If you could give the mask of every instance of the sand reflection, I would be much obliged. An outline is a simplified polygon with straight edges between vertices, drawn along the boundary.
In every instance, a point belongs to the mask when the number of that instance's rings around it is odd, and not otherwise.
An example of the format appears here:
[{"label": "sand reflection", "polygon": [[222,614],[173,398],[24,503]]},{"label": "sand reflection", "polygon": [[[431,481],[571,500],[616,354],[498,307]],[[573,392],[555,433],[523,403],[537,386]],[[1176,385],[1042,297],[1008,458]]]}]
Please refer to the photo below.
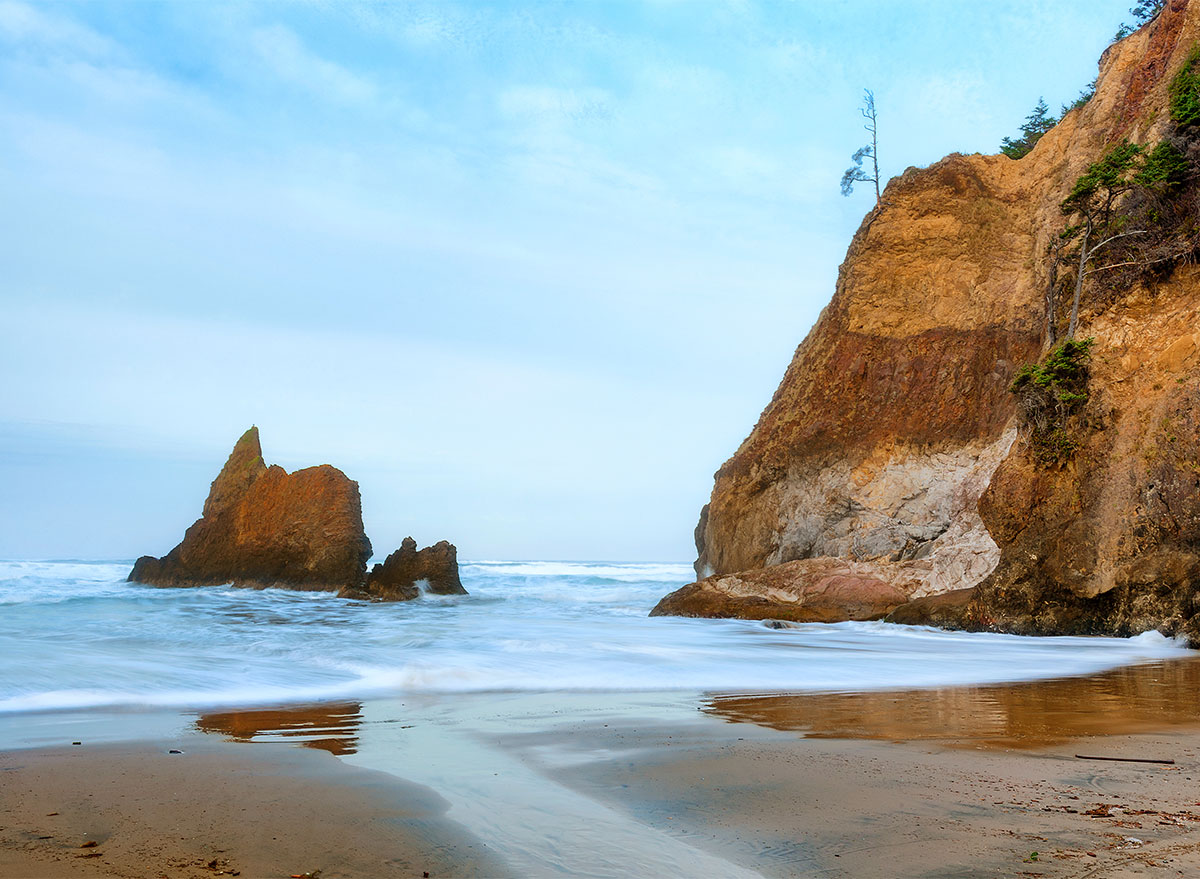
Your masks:
[{"label": "sand reflection", "polygon": [[309,747],[325,750],[336,755],[355,754],[358,743],[358,731],[362,721],[361,702],[340,703],[273,709],[247,710],[203,714],[196,721],[196,727],[203,732],[221,734],[239,742],[262,741],[290,741]]},{"label": "sand reflection", "polygon": [[842,694],[801,694],[712,697],[703,710],[732,722],[747,722],[783,730],[803,731],[809,737],[877,739],[899,741],[935,739],[962,744],[1033,748],[1088,736],[1149,732],[1179,725],[1200,725],[1200,657],[1121,668],[1092,676],[1015,684]]}]

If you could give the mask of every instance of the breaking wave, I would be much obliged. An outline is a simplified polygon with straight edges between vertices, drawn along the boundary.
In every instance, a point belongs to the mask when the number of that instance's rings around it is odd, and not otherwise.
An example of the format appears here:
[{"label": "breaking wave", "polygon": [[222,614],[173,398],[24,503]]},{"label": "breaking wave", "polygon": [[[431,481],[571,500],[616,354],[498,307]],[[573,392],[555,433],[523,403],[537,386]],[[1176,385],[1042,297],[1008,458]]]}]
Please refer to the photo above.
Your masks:
[{"label": "breaking wave", "polygon": [[1191,655],[1182,645],[1152,632],[1129,639],[1064,637],[1042,638],[948,632],[875,623],[813,624],[775,630],[755,621],[648,618],[648,611],[663,594],[692,579],[689,565],[667,564],[478,561],[461,566],[468,596],[425,596],[408,603],[365,604],[322,593],[228,588],[160,589],[125,582],[127,563],[0,562],[0,712],[137,705],[205,708],[402,694],[502,691],[641,691],[752,692],[800,690],[855,690],[989,683],[1088,674],[1117,666]]}]

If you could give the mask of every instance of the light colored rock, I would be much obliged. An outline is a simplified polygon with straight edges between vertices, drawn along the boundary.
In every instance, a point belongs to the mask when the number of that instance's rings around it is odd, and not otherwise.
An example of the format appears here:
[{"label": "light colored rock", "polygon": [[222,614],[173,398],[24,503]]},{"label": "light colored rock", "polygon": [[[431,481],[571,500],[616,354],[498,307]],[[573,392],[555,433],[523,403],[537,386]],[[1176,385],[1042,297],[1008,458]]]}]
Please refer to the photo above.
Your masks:
[{"label": "light colored rock", "polygon": [[914,591],[914,597],[974,586],[994,568],[1000,552],[978,516],[977,500],[1015,440],[1016,430],[1011,428],[990,444],[974,443],[939,453],[890,448],[852,469],[844,462],[780,485],[776,502],[779,517],[766,566],[777,565],[792,560],[826,556],[873,562],[915,562],[905,567],[923,581]]}]

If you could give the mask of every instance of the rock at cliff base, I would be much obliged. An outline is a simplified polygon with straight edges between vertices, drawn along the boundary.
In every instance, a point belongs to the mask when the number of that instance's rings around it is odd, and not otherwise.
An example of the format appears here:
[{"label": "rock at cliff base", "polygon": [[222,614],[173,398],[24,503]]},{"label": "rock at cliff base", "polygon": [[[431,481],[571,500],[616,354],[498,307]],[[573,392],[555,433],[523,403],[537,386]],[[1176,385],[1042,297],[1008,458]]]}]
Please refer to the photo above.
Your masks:
[{"label": "rock at cliff base", "polygon": [[885,621],[905,625],[929,626],[952,629],[961,627],[970,602],[977,591],[973,587],[919,598],[898,607],[885,617]]},{"label": "rock at cliff base", "polygon": [[267,466],[263,460],[257,427],[252,427],[238,440],[228,460],[212,484],[201,518],[188,528],[181,543],[162,558],[146,556],[137,560],[128,580],[159,586],[194,586],[224,584],[257,587],[279,587],[309,590],[337,590],[360,585],[365,578],[366,564],[372,550],[363,528],[358,484],[336,468],[325,464],[289,473],[277,465]]},{"label": "rock at cliff base", "polygon": [[422,590],[439,595],[468,595],[461,583],[457,561],[456,547],[445,540],[420,550],[412,537],[406,537],[397,551],[388,555],[384,562],[373,567],[363,586],[344,589],[341,594],[345,597],[373,600],[404,601],[418,597]]},{"label": "rock at cliff base", "polygon": [[651,617],[668,615],[713,618],[736,618],[799,622],[831,622],[880,619],[908,601],[909,591],[917,581],[900,570],[890,571],[868,564],[828,558],[795,561],[764,569],[710,577],[683,587],[662,599],[651,612]]}]

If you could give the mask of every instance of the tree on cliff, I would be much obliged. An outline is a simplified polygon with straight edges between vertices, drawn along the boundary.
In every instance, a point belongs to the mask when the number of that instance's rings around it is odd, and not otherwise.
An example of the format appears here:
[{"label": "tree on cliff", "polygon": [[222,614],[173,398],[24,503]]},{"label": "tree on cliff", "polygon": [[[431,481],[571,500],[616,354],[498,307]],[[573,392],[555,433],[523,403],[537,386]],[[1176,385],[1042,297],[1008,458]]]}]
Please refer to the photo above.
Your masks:
[{"label": "tree on cliff", "polygon": [[1139,27],[1156,18],[1163,9],[1167,0],[1140,0],[1128,11],[1134,16],[1135,22]]},{"label": "tree on cliff", "polygon": [[1133,24],[1122,23],[1114,37],[1113,42],[1120,41],[1157,17],[1165,6],[1167,0],[1139,0],[1129,11],[1134,19]]},{"label": "tree on cliff", "polygon": [[[1162,271],[1195,254],[1200,242],[1195,220],[1197,206],[1195,188],[1196,168],[1171,137],[1150,148],[1122,141],[1086,170],[1062,204],[1063,213],[1078,222],[1068,226],[1051,246],[1051,287],[1056,289],[1057,267],[1060,262],[1077,261],[1067,339],[1073,338],[1077,329],[1080,303],[1087,277],[1106,272],[1108,291],[1131,288],[1154,272]],[[1053,342],[1054,291],[1047,296],[1049,336]],[[1108,258],[1105,265],[1091,265],[1101,251]],[[1077,252],[1068,254],[1068,247],[1077,242]],[[1179,140],[1186,150],[1187,141]]]},{"label": "tree on cliff", "polygon": [[[871,143],[859,148],[852,156],[853,166],[847,169],[841,181],[841,194],[849,197],[856,182],[873,182],[878,205],[880,198],[880,179],[877,152],[877,120],[873,92],[865,89],[864,105],[860,111],[863,117],[867,121],[864,127],[871,135]],[[863,167],[863,161],[867,158],[871,159],[873,173],[869,174]]]},{"label": "tree on cliff", "polygon": [[1007,137],[1003,138],[1000,150],[1004,155],[1014,159],[1020,159],[1029,153],[1040,138],[1056,124],[1058,120],[1049,113],[1049,107],[1040,96],[1037,105],[1021,127],[1022,136],[1015,139]]},{"label": "tree on cliff", "polygon": [[1090,272],[1089,263],[1101,250],[1117,240],[1146,233],[1145,229],[1126,230],[1126,217],[1113,215],[1119,200],[1135,186],[1139,160],[1144,153],[1141,146],[1124,141],[1114,147],[1100,160],[1092,164],[1076,183],[1060,207],[1066,216],[1079,218],[1079,222],[1066,228],[1060,236],[1064,241],[1079,240],[1078,259],[1072,304],[1066,338],[1073,339],[1078,326],[1078,315],[1085,279]]}]

